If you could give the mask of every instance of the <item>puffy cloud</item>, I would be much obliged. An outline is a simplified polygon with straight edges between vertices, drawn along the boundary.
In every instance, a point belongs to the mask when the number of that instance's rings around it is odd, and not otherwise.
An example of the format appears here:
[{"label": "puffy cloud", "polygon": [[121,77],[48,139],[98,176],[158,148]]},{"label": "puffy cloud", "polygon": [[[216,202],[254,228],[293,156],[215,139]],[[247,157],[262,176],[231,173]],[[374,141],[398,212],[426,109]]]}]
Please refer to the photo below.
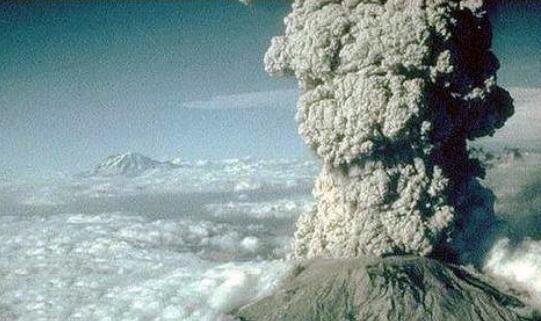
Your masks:
[{"label": "puffy cloud", "polygon": [[[260,238],[261,232],[243,224],[238,226],[207,221],[177,219],[158,220],[127,213],[118,212],[96,214],[61,214],[34,217],[24,216],[0,216],[0,242],[2,281],[0,320],[195,320],[200,321],[233,320],[227,315],[230,311],[245,304],[252,298],[266,295],[290,269],[290,264],[281,260],[263,261],[259,257],[266,241]],[[242,251],[246,253],[240,261],[232,259]],[[243,237],[242,233],[250,233]]]},{"label": "puffy cloud", "polygon": [[497,60],[490,51],[491,37],[490,25],[477,6],[466,2],[441,0],[421,1],[390,0],[386,1],[351,0],[295,0],[292,12],[285,18],[286,34],[274,38],[265,57],[266,70],[273,75],[294,75],[298,80],[301,91],[297,115],[299,132],[309,146],[323,159],[324,165],[314,191],[318,201],[313,211],[300,218],[296,235],[295,254],[300,257],[325,256],[354,256],[362,254],[380,255],[409,253],[427,255],[449,239],[450,234],[470,212],[473,202],[476,211],[487,206],[471,200],[480,198],[472,181],[483,172],[478,163],[469,159],[466,140],[493,134],[513,112],[512,100],[507,92],[496,85]]},{"label": "puffy cloud", "polygon": [[515,247],[508,238],[503,238],[497,242],[490,252],[484,268],[486,272],[508,281],[513,287],[525,290],[530,294],[530,298],[536,305],[541,306],[541,241],[526,240]]}]

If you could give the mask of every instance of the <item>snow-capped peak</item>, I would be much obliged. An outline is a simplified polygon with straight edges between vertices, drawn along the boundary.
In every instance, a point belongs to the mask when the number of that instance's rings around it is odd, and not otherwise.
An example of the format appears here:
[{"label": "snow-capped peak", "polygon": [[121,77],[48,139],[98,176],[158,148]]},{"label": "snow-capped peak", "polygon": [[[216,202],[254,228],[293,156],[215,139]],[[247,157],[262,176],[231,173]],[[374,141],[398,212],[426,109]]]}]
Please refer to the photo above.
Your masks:
[{"label": "snow-capped peak", "polygon": [[147,170],[169,165],[169,164],[154,160],[139,153],[133,152],[129,152],[125,153],[115,154],[108,157],[102,162],[95,167],[94,174],[100,176],[115,176],[119,175],[128,176],[135,176],[140,174]]}]

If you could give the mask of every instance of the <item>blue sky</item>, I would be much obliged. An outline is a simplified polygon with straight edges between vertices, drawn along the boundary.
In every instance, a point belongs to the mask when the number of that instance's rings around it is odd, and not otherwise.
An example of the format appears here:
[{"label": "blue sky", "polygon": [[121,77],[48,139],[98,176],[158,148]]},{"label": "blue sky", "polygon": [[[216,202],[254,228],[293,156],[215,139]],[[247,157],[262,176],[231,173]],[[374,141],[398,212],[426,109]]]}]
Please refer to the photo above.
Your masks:
[{"label": "blue sky", "polygon": [[493,48],[500,61],[501,67],[498,74],[500,84],[504,86],[533,87],[537,87],[541,86],[541,1],[537,0],[519,0],[513,1],[505,0],[493,1],[499,4],[495,8],[490,17],[493,24]]},{"label": "blue sky", "polygon": [[[137,151],[159,159],[182,157],[189,159],[242,157],[250,155],[258,158],[305,157],[308,153],[296,133],[294,118],[295,81],[269,78],[263,70],[262,58],[272,36],[282,31],[282,19],[289,10],[289,1],[258,1],[254,7],[247,8],[233,0],[215,1],[184,1],[174,2],[144,3],[135,1],[113,2],[35,2],[31,4],[0,4],[0,169],[0,175],[38,175],[55,171],[74,172],[90,168],[99,160],[114,152]],[[541,86],[541,5],[532,0],[518,4],[499,6],[493,15],[495,35],[494,48],[502,63],[499,82],[505,86]]]}]

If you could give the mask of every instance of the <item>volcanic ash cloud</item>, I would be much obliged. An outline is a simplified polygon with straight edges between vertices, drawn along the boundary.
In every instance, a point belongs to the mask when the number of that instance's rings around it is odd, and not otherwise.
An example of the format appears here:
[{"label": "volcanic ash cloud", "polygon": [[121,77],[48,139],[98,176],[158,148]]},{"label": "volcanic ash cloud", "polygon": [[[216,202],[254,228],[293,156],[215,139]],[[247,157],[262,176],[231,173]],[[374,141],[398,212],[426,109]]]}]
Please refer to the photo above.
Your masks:
[{"label": "volcanic ash cloud", "polygon": [[481,11],[464,2],[443,0],[295,0],[292,12],[285,18],[286,34],[274,38],[265,58],[266,71],[274,75],[294,75],[298,80],[301,91],[297,115],[299,132],[310,147],[324,162],[314,190],[317,202],[313,211],[301,217],[295,237],[295,256],[303,258],[316,256],[347,257],[362,255],[413,254],[426,255],[447,247],[451,236],[458,236],[479,209],[472,206],[474,196],[482,192],[475,180],[484,173],[477,161],[468,158],[467,140],[493,134],[513,112],[512,101],[508,93],[496,84],[497,59],[490,50],[491,30],[488,20]]}]

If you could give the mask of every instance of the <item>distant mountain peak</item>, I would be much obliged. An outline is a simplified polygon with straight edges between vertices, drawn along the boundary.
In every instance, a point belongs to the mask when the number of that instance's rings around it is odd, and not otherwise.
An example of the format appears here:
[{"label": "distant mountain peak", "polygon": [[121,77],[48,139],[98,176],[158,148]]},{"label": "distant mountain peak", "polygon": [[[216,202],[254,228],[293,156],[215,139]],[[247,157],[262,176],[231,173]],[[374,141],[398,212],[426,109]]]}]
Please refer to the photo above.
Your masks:
[{"label": "distant mountain peak", "polygon": [[97,165],[94,171],[94,175],[101,176],[136,176],[150,169],[166,166],[170,164],[154,160],[142,154],[135,152],[127,152],[125,153],[119,153],[108,156],[107,158]]}]

